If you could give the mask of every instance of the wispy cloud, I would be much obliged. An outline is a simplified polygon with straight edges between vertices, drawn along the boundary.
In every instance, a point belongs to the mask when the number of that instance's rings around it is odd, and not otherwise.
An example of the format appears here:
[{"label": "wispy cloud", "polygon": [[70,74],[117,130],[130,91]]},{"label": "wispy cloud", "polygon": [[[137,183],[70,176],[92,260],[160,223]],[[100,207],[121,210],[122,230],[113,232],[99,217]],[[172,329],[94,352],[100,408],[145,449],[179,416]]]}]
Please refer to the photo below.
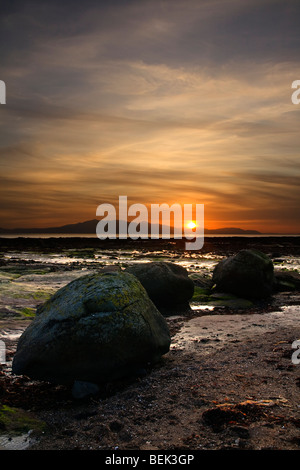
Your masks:
[{"label": "wispy cloud", "polygon": [[298,205],[299,145],[299,109],[291,103],[291,82],[298,78],[299,30],[297,22],[300,6],[294,1],[241,2],[236,0],[216,1],[147,1],[73,3],[73,8],[58,1],[29,4],[14,2],[4,10],[1,22],[1,33],[6,39],[2,57],[2,78],[7,82],[7,104],[0,109],[1,220],[3,226],[48,225],[55,222],[69,223],[94,217],[97,205],[105,201],[114,201],[124,193],[135,202],[192,202],[206,204],[206,225],[212,227],[227,223],[263,230],[266,224],[282,231],[299,229]]}]

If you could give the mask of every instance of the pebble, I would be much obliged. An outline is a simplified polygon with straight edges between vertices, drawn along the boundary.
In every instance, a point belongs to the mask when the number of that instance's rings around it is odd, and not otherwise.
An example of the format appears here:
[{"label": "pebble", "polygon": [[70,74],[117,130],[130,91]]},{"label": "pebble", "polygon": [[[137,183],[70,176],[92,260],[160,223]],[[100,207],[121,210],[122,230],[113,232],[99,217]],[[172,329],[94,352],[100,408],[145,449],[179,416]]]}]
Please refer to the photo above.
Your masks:
[{"label": "pebble", "polygon": [[72,396],[76,399],[81,399],[91,395],[97,394],[100,391],[99,386],[93,383],[84,381],[74,381],[74,383],[72,389]]}]

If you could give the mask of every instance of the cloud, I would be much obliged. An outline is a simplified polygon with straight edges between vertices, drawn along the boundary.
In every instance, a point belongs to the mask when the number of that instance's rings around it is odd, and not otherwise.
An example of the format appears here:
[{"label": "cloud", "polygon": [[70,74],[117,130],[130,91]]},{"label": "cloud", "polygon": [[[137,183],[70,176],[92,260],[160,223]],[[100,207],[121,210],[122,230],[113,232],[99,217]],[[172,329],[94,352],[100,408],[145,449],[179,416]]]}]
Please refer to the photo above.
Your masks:
[{"label": "cloud", "polygon": [[65,223],[93,218],[98,203],[114,201],[123,193],[136,202],[197,202],[206,204],[207,225],[217,226],[225,221],[241,223],[262,230],[264,221],[270,219],[275,227],[290,216],[290,225],[299,223],[295,211],[299,198],[296,183],[299,154],[299,109],[291,103],[291,82],[298,78],[299,34],[298,30],[299,4],[293,1],[242,2],[235,0],[221,1],[146,1],[74,2],[72,8],[61,2],[13,2],[6,7],[0,20],[3,64],[3,77],[7,86],[7,104],[0,109],[1,140],[0,144],[2,219],[7,226],[16,226],[16,221],[44,223],[65,218]]}]

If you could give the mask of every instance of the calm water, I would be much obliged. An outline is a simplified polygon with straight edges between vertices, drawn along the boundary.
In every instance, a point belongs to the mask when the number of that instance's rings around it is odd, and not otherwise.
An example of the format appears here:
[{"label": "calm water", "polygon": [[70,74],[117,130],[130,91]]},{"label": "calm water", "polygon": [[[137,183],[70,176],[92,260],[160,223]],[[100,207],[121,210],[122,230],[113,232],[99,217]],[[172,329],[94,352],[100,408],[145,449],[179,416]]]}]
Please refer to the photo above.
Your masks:
[{"label": "calm water", "polygon": [[[3,238],[53,238],[97,238],[97,235],[93,233],[91,234],[68,234],[60,233],[62,234],[56,233],[58,234],[52,233],[41,233],[39,234],[0,234],[0,239]],[[221,237],[219,238],[228,237],[242,237],[251,238],[255,237],[255,238],[278,237],[300,237],[300,234],[276,234],[278,233],[272,234],[273,233],[267,234],[227,234],[214,233],[210,234],[205,234],[205,238],[216,237]]]},{"label": "calm water", "polygon": [[[224,257],[213,253],[200,253],[192,251],[186,251],[182,253],[165,249],[154,251],[150,251],[135,249],[86,249],[66,249],[59,253],[41,253],[29,251],[9,251],[4,254],[3,258],[8,260],[22,260],[26,262],[31,261],[38,263],[66,265],[71,265],[78,264],[86,268],[94,268],[98,265],[102,267],[110,265],[125,267],[130,264],[137,263],[155,261],[172,261],[184,267],[189,271],[202,271],[207,273],[213,270],[214,266]],[[287,255],[273,260],[274,265],[283,269],[300,271],[300,257],[291,255]]]}]

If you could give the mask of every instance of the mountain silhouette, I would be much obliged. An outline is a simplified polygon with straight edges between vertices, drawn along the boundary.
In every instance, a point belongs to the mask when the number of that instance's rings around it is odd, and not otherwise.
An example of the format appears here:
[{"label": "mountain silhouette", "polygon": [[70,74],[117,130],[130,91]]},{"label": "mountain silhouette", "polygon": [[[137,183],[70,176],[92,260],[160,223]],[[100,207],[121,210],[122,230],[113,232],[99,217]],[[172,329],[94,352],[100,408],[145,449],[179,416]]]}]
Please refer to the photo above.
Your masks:
[{"label": "mountain silhouette", "polygon": [[[0,228],[0,234],[67,234],[96,234],[96,227],[99,221],[100,220],[94,219],[88,221],[65,225],[57,227],[37,228],[20,228],[8,229]],[[253,230],[246,230],[233,227],[228,228],[221,228],[212,230],[210,229],[204,229],[204,234],[231,234],[235,235],[256,234],[260,234],[260,232]],[[118,232],[119,221],[117,221],[116,227]],[[148,224],[149,230],[150,228],[150,224]],[[160,230],[162,227],[160,224]]]}]

